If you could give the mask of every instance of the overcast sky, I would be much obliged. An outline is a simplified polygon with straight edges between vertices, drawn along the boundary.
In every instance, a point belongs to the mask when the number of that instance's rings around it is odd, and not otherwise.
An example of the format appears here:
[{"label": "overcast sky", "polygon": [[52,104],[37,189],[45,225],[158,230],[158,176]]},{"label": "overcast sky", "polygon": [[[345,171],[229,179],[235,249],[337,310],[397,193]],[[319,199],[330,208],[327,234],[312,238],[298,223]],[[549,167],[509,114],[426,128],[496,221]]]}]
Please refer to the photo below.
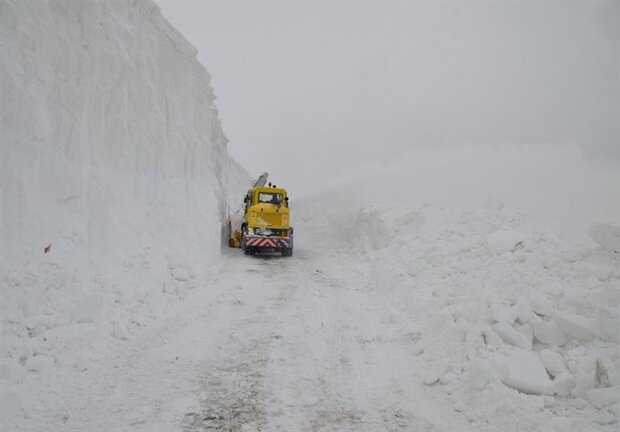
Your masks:
[{"label": "overcast sky", "polygon": [[528,2],[524,3],[460,2],[233,2],[157,0],[165,17],[199,50],[198,58],[210,71],[225,132],[230,139],[229,152],[254,175],[269,170],[273,179],[306,192],[307,184],[299,179],[318,175],[328,179],[369,163],[400,158],[404,150],[484,143],[492,146],[510,143],[537,145],[579,142],[590,156],[620,158],[620,2]]}]

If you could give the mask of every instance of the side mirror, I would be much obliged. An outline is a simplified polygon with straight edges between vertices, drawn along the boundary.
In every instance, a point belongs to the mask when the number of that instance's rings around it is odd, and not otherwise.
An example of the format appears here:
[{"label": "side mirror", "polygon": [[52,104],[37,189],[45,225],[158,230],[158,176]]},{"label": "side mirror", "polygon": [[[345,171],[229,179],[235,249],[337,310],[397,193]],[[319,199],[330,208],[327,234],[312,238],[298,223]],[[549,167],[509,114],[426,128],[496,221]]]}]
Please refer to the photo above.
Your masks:
[{"label": "side mirror", "polygon": [[285,202],[286,200],[288,203],[289,199],[287,195],[285,198]]}]

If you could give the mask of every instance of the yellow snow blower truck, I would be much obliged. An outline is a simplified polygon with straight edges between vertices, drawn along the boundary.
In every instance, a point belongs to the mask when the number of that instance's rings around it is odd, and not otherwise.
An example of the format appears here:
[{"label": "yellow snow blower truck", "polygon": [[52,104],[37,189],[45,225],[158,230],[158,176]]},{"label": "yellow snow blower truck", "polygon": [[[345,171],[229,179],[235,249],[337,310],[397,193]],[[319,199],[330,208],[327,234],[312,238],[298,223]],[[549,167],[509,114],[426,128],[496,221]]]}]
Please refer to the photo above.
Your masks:
[{"label": "yellow snow blower truck", "polygon": [[260,252],[278,252],[283,256],[292,256],[293,250],[293,229],[290,225],[290,215],[287,191],[267,182],[268,173],[264,173],[255,182],[244,198],[243,215],[239,228],[235,229],[230,224],[229,247],[240,247],[246,255],[253,255]]}]

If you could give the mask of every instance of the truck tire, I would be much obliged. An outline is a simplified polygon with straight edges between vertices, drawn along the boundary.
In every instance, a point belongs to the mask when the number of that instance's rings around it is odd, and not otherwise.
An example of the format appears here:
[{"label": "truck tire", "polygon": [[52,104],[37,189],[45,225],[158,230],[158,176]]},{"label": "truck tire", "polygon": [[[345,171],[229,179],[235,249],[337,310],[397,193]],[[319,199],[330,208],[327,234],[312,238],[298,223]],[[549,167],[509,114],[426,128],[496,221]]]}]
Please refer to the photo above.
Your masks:
[{"label": "truck tire", "polygon": [[247,230],[247,226],[244,222],[241,227],[241,239],[240,244],[241,242],[241,248],[246,256],[251,254],[250,248],[246,245],[246,238],[245,238]]},{"label": "truck tire", "polygon": [[286,248],[281,250],[281,256],[285,257],[289,257],[292,256],[293,252],[293,249],[291,248]]}]

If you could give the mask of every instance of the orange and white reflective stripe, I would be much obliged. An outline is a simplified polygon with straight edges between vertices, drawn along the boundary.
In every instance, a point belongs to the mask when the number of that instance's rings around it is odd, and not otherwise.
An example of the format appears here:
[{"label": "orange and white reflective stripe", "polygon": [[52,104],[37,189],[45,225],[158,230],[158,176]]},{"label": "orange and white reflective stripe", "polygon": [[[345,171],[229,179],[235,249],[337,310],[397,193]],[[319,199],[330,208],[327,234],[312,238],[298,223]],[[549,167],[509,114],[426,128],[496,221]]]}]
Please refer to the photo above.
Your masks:
[{"label": "orange and white reflective stripe", "polygon": [[290,247],[290,243],[288,239],[275,239],[255,237],[256,238],[248,238],[246,241],[246,246],[259,247],[264,247],[275,248],[286,247],[286,248]]}]

